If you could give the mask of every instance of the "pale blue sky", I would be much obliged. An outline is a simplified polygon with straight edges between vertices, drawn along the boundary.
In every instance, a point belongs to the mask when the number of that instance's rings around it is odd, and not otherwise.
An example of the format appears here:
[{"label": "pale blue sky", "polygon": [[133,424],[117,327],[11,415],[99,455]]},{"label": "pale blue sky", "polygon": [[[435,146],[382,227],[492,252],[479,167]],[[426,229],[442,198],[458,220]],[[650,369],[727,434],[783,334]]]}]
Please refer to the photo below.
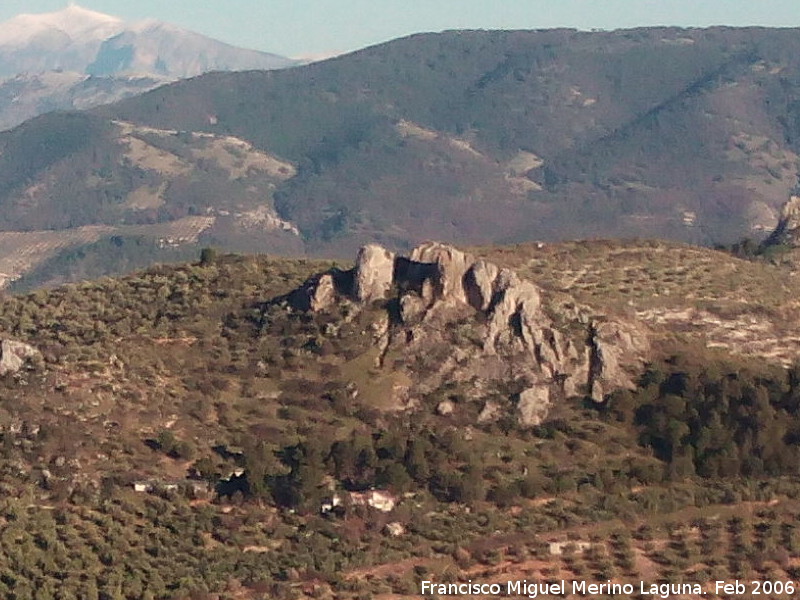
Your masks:
[{"label": "pale blue sky", "polygon": [[[291,56],[348,51],[416,32],[463,28],[510,29],[546,28],[561,26],[609,29],[651,25],[705,26],[718,24],[733,25],[800,26],[800,1],[792,0],[496,0],[492,2],[485,0],[81,0],[81,6],[132,20],[150,18],[168,21],[234,44]],[[67,0],[0,0],[0,21],[23,12],[33,13],[57,10],[66,6]]]}]

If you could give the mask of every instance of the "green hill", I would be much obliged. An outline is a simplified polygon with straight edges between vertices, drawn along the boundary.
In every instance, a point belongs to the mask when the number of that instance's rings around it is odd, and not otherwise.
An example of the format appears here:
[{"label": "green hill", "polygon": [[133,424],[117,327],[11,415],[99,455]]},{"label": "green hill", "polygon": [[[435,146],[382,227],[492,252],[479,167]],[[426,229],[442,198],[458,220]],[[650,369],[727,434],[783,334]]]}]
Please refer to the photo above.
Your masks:
[{"label": "green hill", "polygon": [[[475,254],[518,273],[539,285],[543,310],[566,338],[589,326],[566,315],[605,314],[607,319],[631,319],[651,337],[654,347],[632,390],[614,392],[599,406],[576,396],[556,401],[541,424],[527,427],[510,418],[517,395],[512,367],[504,384],[466,389],[460,380],[444,379],[401,408],[388,401],[387,383],[402,372],[412,383],[434,382],[438,367],[474,351],[485,317],[456,301],[440,309],[459,315],[453,322],[434,312],[407,331],[428,335],[423,364],[397,350],[414,339],[396,340],[378,367],[374,338],[383,316],[397,310],[392,301],[358,306],[345,301],[319,314],[292,309],[285,302],[304,280],[338,265],[329,262],[203,253],[201,261],[4,298],[0,305],[0,325],[7,336],[33,345],[42,355],[26,368],[0,378],[0,516],[0,591],[10,598],[269,598],[418,596],[420,581],[474,576],[477,568],[488,578],[546,576],[592,580],[690,577],[702,584],[728,578],[794,578],[800,493],[795,470],[800,419],[796,370],[781,367],[798,356],[790,328],[798,284],[788,270],[676,244],[640,241],[484,247]],[[370,486],[393,493],[398,504],[388,513],[357,503]],[[331,514],[319,513],[332,488],[350,500]],[[494,418],[482,419],[480,407],[488,400],[501,407]],[[750,326],[747,339],[737,334],[740,322]],[[561,554],[551,544],[575,545]]]}]

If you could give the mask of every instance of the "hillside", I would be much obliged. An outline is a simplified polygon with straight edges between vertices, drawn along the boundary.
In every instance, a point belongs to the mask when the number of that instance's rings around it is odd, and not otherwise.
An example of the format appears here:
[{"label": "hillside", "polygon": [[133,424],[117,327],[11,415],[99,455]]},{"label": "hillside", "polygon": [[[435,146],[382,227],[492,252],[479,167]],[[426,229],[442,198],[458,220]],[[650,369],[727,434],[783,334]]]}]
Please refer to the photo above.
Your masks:
[{"label": "hillside", "polygon": [[249,143],[235,137],[159,130],[120,122],[107,122],[86,114],[47,114],[10,133],[0,143],[0,169],[10,174],[0,186],[6,194],[0,238],[4,253],[0,263],[2,283],[13,283],[25,276],[18,286],[60,282],[36,270],[43,269],[67,280],[118,273],[131,266],[116,252],[97,253],[96,241],[119,248],[126,244],[134,267],[195,256],[199,245],[219,245],[244,251],[302,253],[303,245],[295,228],[276,216],[272,194],[278,183],[295,174],[294,166],[252,147]]},{"label": "hillside", "polygon": [[[0,138],[0,145],[26,166],[20,174],[16,164],[0,164],[0,203],[4,208],[0,228],[13,230],[123,223],[114,218],[144,219],[126,208],[136,204],[150,159],[130,156],[120,165],[120,148],[105,134],[119,122],[141,129],[232,137],[292,168],[280,182],[266,178],[231,187],[229,175],[219,171],[187,176],[166,188],[167,202],[182,207],[157,215],[158,222],[185,217],[190,209],[197,215],[251,211],[254,197],[263,198],[272,217],[299,234],[291,245],[269,239],[253,249],[340,257],[353,254],[362,243],[375,242],[403,251],[431,238],[464,245],[600,237],[655,237],[709,245],[765,235],[777,224],[779,207],[797,187],[798,110],[794,98],[800,77],[800,32],[791,29],[735,28],[687,29],[653,28],[611,32],[543,31],[462,31],[415,35],[319,63],[283,71],[210,74],[162,88],[79,117],[61,114],[30,122]],[[213,240],[225,249],[245,249],[227,238],[247,236],[235,222]],[[70,146],[70,135],[48,140],[48,132],[68,128],[87,146]],[[96,211],[98,168],[110,209]],[[41,208],[34,219],[25,193],[39,189]],[[73,202],[61,202],[54,190],[68,189]],[[86,148],[108,148],[99,160]],[[85,214],[73,223],[75,211]]]},{"label": "hillside", "polygon": [[300,228],[312,252],[354,251],[359,243],[372,240],[402,249],[431,237],[462,243],[620,236],[661,237],[701,243],[725,242],[771,229],[777,218],[777,209],[797,183],[797,120],[792,99],[798,80],[797,50],[800,36],[796,30],[714,28],[690,30],[656,28],[614,32],[538,31],[493,32],[467,31],[416,35],[290,72],[214,75],[161,90],[103,111],[117,118],[159,126],[231,132],[298,164],[298,176],[280,189],[278,210]]},{"label": "hillside", "polygon": [[0,130],[7,130],[41,114],[58,110],[75,110],[90,108],[140,94],[168,82],[162,78],[145,76],[101,77],[94,77],[75,72],[52,71],[38,74],[20,74],[0,80]]},{"label": "hillside", "polygon": [[[714,580],[796,578],[800,549],[796,542],[800,495],[796,471],[800,425],[798,371],[782,366],[797,359],[799,348],[767,327],[790,326],[800,283],[788,268],[737,259],[723,253],[669,242],[598,242],[475,248],[468,253],[430,243],[403,257],[368,248],[352,264],[246,256],[219,256],[205,250],[200,261],[15,296],[0,301],[1,370],[9,369],[13,338],[36,349],[25,367],[0,377],[0,488],[0,592],[9,597],[214,598],[419,597],[420,582],[541,578],[596,581],[696,581],[715,599]],[[692,311],[754,325],[737,346],[717,344],[711,320],[697,319]],[[392,506],[368,505],[372,486],[392,498]],[[541,407],[543,384],[551,388],[545,408],[525,415],[523,405]],[[334,494],[347,499],[328,514],[319,510]],[[610,378],[613,364],[634,379]],[[585,398],[597,390],[592,378],[605,387],[602,397]]]}]

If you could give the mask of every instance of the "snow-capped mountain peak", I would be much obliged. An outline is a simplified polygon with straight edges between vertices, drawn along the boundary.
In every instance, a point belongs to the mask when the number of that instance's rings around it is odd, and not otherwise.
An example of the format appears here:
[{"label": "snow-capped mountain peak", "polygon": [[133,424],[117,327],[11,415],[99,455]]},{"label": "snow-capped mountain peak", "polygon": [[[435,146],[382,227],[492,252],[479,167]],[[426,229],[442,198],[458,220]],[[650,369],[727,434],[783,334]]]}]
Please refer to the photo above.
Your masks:
[{"label": "snow-capped mountain peak", "polygon": [[191,77],[210,71],[286,68],[295,65],[297,61],[262,52],[237,48],[176,26],[152,19],[130,23],[116,17],[91,10],[71,2],[64,9],[44,14],[22,14],[0,24],[0,130],[46,110],[82,108],[119,99],[176,79]]},{"label": "snow-capped mountain peak", "polygon": [[58,11],[40,14],[22,14],[4,22],[0,23],[0,46],[13,46],[27,44],[36,39],[50,34],[55,35],[65,35],[73,41],[78,40],[82,42],[100,42],[121,32],[125,27],[124,21],[116,17],[87,9],[71,2],[67,7]]},{"label": "snow-capped mountain peak", "polygon": [[91,10],[71,2],[68,6],[55,12],[40,14],[22,14],[0,24],[0,78],[11,77],[19,73],[37,74],[53,70],[70,71],[94,76],[141,75],[163,79],[174,79],[195,76],[211,70],[235,70],[283,68],[294,65],[296,61],[262,52],[237,48],[170,24],[150,19],[132,23],[126,22],[119,18]]}]

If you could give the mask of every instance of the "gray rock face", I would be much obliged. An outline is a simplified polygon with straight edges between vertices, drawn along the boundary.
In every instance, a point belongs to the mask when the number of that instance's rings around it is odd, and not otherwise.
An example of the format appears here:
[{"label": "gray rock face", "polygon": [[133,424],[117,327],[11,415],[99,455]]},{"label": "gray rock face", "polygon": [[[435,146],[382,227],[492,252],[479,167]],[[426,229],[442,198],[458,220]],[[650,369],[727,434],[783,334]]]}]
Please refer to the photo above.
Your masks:
[{"label": "gray rock face", "polygon": [[795,248],[800,247],[800,196],[793,194],[790,198],[782,207],[778,225],[769,237],[764,243],[766,245],[777,245],[781,244],[790,246]]},{"label": "gray rock face", "polygon": [[366,303],[385,298],[393,284],[395,255],[379,245],[371,244],[361,248],[358,254],[354,271],[353,296],[358,302]]},{"label": "gray rock face", "polygon": [[595,402],[602,402],[605,394],[615,389],[624,388],[632,389],[635,385],[630,375],[623,365],[636,365],[649,350],[649,340],[640,331],[630,325],[619,322],[592,323],[590,330],[591,334],[590,345],[592,350],[590,358],[590,395]]},{"label": "gray rock face", "polygon": [[551,403],[549,386],[543,385],[538,385],[521,392],[517,406],[519,424],[526,426],[535,426],[541,424],[549,410]]},{"label": "gray rock face", "polygon": [[474,258],[452,247],[436,242],[428,242],[416,248],[411,253],[410,258],[411,264],[428,265],[432,267],[430,276],[427,280],[429,292],[423,294],[423,299],[435,301],[440,300],[466,303],[466,291],[464,285],[464,276],[474,262]]},{"label": "gray rock face", "polygon": [[498,279],[499,271],[498,267],[492,263],[483,260],[479,260],[472,265],[466,275],[465,284],[467,291],[467,297],[469,304],[479,311],[488,311],[495,294],[495,283]]},{"label": "gray rock face", "polygon": [[536,338],[542,338],[535,332],[542,324],[542,316],[539,311],[540,297],[538,288],[531,283],[519,279],[514,272],[502,269],[493,283],[494,292],[488,313],[490,319],[484,347],[489,352],[494,351],[498,343],[507,342],[514,337],[519,338],[525,347],[533,353],[536,349]]},{"label": "gray rock face", "polygon": [[[393,356],[403,356],[408,369],[413,369],[412,384],[406,394],[421,399],[444,384],[475,382],[461,391],[467,399],[484,400],[478,423],[490,422],[500,417],[500,404],[489,395],[509,382],[521,389],[516,406],[518,422],[526,427],[540,424],[554,402],[561,398],[583,394],[601,402],[610,390],[632,386],[631,371],[638,370],[649,349],[648,339],[641,327],[615,320],[592,319],[576,310],[560,315],[559,321],[570,322],[569,334],[557,327],[543,306],[541,289],[533,283],[522,279],[514,272],[441,243],[429,242],[413,250],[408,257],[398,257],[377,245],[363,247],[351,272],[334,271],[315,277],[288,298],[293,307],[322,312],[344,301],[357,308],[396,291],[395,313],[389,313],[380,332],[372,336],[382,356],[391,351]],[[439,414],[449,414],[451,406],[438,405]]]},{"label": "gray rock face", "polygon": [[5,339],[0,342],[0,376],[18,372],[28,361],[41,357],[40,351],[29,345],[21,342]]}]

